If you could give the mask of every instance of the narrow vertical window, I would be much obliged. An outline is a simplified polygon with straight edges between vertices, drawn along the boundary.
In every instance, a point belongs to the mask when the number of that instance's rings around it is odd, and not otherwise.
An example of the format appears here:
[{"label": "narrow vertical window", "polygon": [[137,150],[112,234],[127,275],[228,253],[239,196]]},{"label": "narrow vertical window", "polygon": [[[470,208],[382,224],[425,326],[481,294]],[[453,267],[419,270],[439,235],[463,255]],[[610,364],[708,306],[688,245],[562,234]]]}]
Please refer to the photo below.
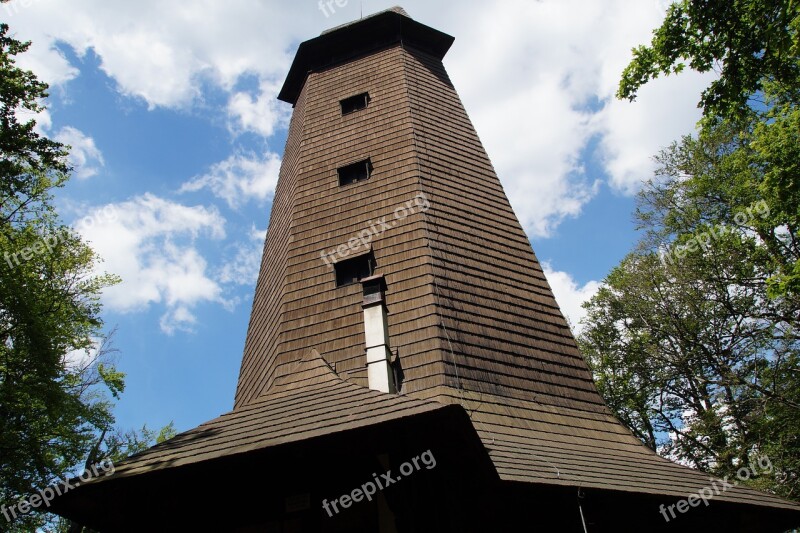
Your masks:
[{"label": "narrow vertical window", "polygon": [[346,115],[357,111],[366,108],[370,100],[369,93],[363,93],[346,98],[340,101],[342,115]]}]

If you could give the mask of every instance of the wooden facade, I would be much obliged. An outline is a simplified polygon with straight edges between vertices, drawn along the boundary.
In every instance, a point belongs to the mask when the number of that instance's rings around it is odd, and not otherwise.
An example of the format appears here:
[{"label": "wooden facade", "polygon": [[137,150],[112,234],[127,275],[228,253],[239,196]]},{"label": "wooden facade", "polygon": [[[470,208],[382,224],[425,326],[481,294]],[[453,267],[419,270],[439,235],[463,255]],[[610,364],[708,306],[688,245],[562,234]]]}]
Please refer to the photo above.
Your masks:
[{"label": "wooden facade", "polygon": [[[233,411],[119,464],[115,475],[86,485],[56,501],[55,510],[104,531],[141,530],[156,516],[168,516],[164,525],[213,531],[520,531],[655,531],[717,529],[779,531],[800,523],[799,506],[753,490],[737,487],[716,496],[711,503],[667,522],[658,510],[710,485],[708,476],[660,458],[640,443],[610,412],[598,392],[537,259],[441,61],[454,39],[411,19],[397,8],[329,31],[301,45],[279,98],[295,106],[268,229]],[[386,394],[367,389],[361,284],[337,286],[336,263],[371,253],[374,273],[385,276],[388,326],[399,393]],[[424,449],[437,456],[437,466],[384,490],[376,500],[327,517],[320,502],[356,488],[375,471],[395,467]],[[368,160],[368,178],[341,185],[338,168]],[[366,93],[365,104],[344,110],[341,101]]]}]

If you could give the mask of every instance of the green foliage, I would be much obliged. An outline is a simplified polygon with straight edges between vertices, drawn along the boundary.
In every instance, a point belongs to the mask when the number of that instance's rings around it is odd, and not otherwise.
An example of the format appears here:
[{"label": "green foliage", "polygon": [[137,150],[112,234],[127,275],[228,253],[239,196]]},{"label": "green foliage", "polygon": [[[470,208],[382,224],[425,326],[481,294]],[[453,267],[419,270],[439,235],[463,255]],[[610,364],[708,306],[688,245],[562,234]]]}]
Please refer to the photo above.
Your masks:
[{"label": "green foliage", "polygon": [[[8,26],[0,25],[0,208],[0,394],[0,504],[9,507],[49,485],[109,458],[114,464],[176,434],[171,423],[157,432],[147,428],[123,433],[113,430],[112,399],[124,392],[124,375],[114,365],[110,340],[114,332],[103,338],[100,299],[102,289],[119,281],[115,276],[96,274],[99,258],[74,231],[60,223],[52,204],[52,193],[69,179],[66,147],[36,133],[34,114],[43,110],[47,87],[31,73],[15,67],[14,57],[28,49],[29,43],[21,43],[8,36]],[[31,531],[45,526],[49,531],[80,532],[83,528],[42,512],[19,517],[10,524],[0,515],[0,530]]]},{"label": "green foliage", "polygon": [[774,99],[765,119],[752,112],[746,119],[726,120],[705,119],[696,137],[687,136],[664,151],[656,158],[662,167],[660,173],[668,178],[664,183],[654,182],[643,193],[655,208],[646,212],[639,210],[640,226],[649,230],[647,244],[662,242],[676,235],[684,235],[688,238],[702,230],[703,225],[753,231],[761,243],[753,252],[767,278],[768,296],[797,302],[800,292],[800,180],[798,176],[800,157],[800,108],[795,104]]},{"label": "green foliage", "polygon": [[795,0],[680,0],[670,5],[663,24],[654,31],[654,36],[649,46],[639,46],[633,50],[633,59],[623,72],[617,96],[633,100],[641,86],[662,74],[678,73],[688,67],[699,72],[717,71],[720,75],[703,93],[699,104],[709,116],[730,116],[747,113],[751,97],[765,89],[766,84],[773,83],[793,101],[797,101],[800,94],[800,3]]},{"label": "green foliage", "polygon": [[774,484],[767,484],[761,479],[761,488],[770,489],[787,498],[800,501],[800,418],[797,407],[800,403],[800,380],[797,375],[800,362],[796,352],[790,354],[785,364],[767,368],[763,376],[764,381],[774,381],[780,389],[780,394],[788,401],[784,402],[771,402],[765,405],[764,416],[755,421],[756,426],[754,432],[758,437],[757,448],[778,466],[779,474]]},{"label": "green foliage", "polygon": [[600,390],[609,405],[645,444],[665,455],[720,475],[733,475],[737,467],[760,454],[769,456],[777,472],[754,483],[793,499],[800,495],[800,482],[796,475],[800,454],[797,432],[800,417],[798,357],[800,315],[796,291],[775,292],[776,280],[788,279],[800,256],[797,246],[797,186],[778,163],[800,153],[792,123],[798,118],[793,104],[775,104],[770,122],[762,122],[753,114],[748,122],[707,121],[697,137],[686,137],[659,154],[659,178],[649,182],[640,194],[637,218],[645,233],[638,247],[609,274],[601,291],[586,305],[588,312],[580,342]]},{"label": "green foliage", "polygon": [[774,319],[787,311],[782,303],[766,297],[767,285],[758,265],[752,261],[756,238],[732,231],[707,250],[700,248],[673,262],[664,262],[653,250],[632,252],[606,279],[604,288],[587,304],[588,313],[579,343],[596,377],[597,388],[615,412],[645,444],[665,455],[718,475],[733,475],[737,467],[760,453],[770,457],[779,475],[759,481],[766,487],[796,499],[799,485],[795,475],[800,450],[797,446],[797,422],[800,418],[797,366],[798,342],[796,319],[791,323]]},{"label": "green foliage", "polygon": [[641,192],[637,218],[645,233],[639,245],[611,273],[599,293],[587,304],[586,329],[579,340],[606,401],[646,444],[663,454],[720,475],[728,475],[757,456],[768,456],[776,472],[753,481],[756,485],[793,499],[800,499],[800,431],[800,382],[798,321],[800,317],[800,107],[800,3],[796,0],[678,0],[672,4],[649,46],[638,46],[622,76],[617,97],[634,100],[640,87],[660,75],[679,73],[687,67],[699,72],[715,71],[719,75],[702,94],[699,105],[705,111],[696,136],[685,137],[657,155],[659,173]]},{"label": "green foliage", "polygon": [[[97,340],[103,337],[99,297],[103,288],[118,281],[112,276],[95,274],[98,258],[76,233],[59,222],[52,204],[52,192],[69,178],[66,147],[36,133],[34,114],[42,110],[47,87],[30,72],[17,68],[14,58],[30,46],[10,38],[8,25],[0,25],[0,254],[0,434],[0,504],[10,505],[65,476],[86,459],[97,442],[97,435],[113,424],[112,406],[105,391],[116,397],[123,388],[123,375],[114,369],[108,345]],[[44,523],[42,515],[27,515],[8,526],[13,530],[30,531]],[[78,362],[80,353],[88,356],[88,361]]]},{"label": "green foliage", "polygon": [[114,367],[110,367],[100,362],[97,366],[97,371],[103,382],[115,398],[119,398],[120,394],[124,391],[124,373],[117,371]]},{"label": "green foliage", "polygon": [[155,444],[159,444],[175,436],[176,431],[172,422],[157,431],[148,429],[146,425],[142,427],[140,431],[117,432],[107,437],[104,442],[105,446],[103,457],[108,458],[115,464],[130,456],[143,452]]},{"label": "green foliage", "polygon": [[44,109],[41,102],[48,96],[46,84],[38,80],[33,73],[16,67],[14,57],[28,50],[30,43],[20,42],[8,35],[9,27],[5,24],[0,24],[0,178],[0,206],[2,210],[0,221],[11,222],[29,219],[40,219],[52,221],[53,215],[48,203],[53,188],[62,186],[68,179],[70,169],[66,160],[67,151],[63,145],[40,135],[35,130],[36,122],[33,116]]},{"label": "green foliage", "polygon": [[720,75],[703,93],[700,103],[705,113],[697,140],[684,139],[671,155],[676,169],[690,178],[689,186],[681,190],[697,203],[684,202],[683,211],[669,213],[676,221],[664,220],[666,230],[680,230],[681,216],[701,217],[712,223],[733,224],[733,216],[764,200],[771,213],[753,228],[766,245],[762,252],[769,256],[769,295],[774,298],[800,295],[800,264],[797,244],[798,218],[800,214],[800,107],[800,3],[796,0],[681,0],[669,6],[664,23],[655,30],[651,45],[634,48],[633,59],[623,73],[617,96],[633,100],[642,85],[662,74],[677,73],[687,66],[699,72],[718,70]]}]

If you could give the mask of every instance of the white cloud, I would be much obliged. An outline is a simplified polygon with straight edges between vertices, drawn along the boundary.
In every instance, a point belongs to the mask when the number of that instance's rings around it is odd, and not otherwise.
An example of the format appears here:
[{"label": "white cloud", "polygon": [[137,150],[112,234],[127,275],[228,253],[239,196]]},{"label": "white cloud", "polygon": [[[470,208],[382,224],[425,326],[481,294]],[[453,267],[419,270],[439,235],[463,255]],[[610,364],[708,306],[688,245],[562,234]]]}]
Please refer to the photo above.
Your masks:
[{"label": "white cloud", "polygon": [[262,201],[272,197],[277,183],[281,162],[280,156],[273,153],[267,153],[262,157],[252,154],[245,154],[237,153],[222,161],[213,165],[207,174],[193,178],[181,186],[180,192],[193,192],[203,189],[210,189],[214,195],[225,200],[232,209],[251,199]]},{"label": "white cloud", "polygon": [[127,201],[95,209],[74,225],[76,229],[103,259],[100,269],[121,276],[122,283],[105,290],[103,299],[109,309],[121,312],[132,312],[146,309],[157,304],[167,308],[161,322],[162,330],[168,333],[189,329],[194,322],[193,307],[204,302],[215,302],[226,305],[220,285],[207,274],[207,264],[197,248],[198,238],[221,239],[225,237],[224,225],[225,221],[215,208],[185,206],[148,194]]},{"label": "white cloud", "polygon": [[597,117],[597,123],[602,134],[600,143],[604,162],[612,187],[629,194],[635,192],[644,181],[652,177],[655,169],[653,158],[660,150],[684,135],[692,132],[689,126],[699,120],[701,113],[696,107],[701,91],[711,82],[711,75],[701,75],[694,72],[688,72],[682,75],[656,79],[642,88],[635,103],[612,100]]},{"label": "white cloud", "polygon": [[41,33],[35,28],[36,22],[40,17],[40,6],[34,6],[33,10],[21,5],[21,0],[15,0],[1,5],[0,16],[5,13],[9,18],[3,20],[11,26],[11,35],[21,41],[32,40],[31,46],[28,51],[15,57],[15,61],[20,68],[33,71],[41,81],[45,82],[52,86],[60,86],[77,77],[80,73],[79,69],[72,65],[60,50],[56,46],[56,40]]},{"label": "white cloud", "polygon": [[97,174],[100,167],[104,165],[104,160],[101,151],[97,148],[93,138],[86,136],[81,130],[68,126],[63,128],[56,134],[55,139],[57,141],[70,146],[69,161],[74,168],[75,176],[79,179],[86,179]]},{"label": "white cloud", "polygon": [[588,282],[581,286],[574,279],[570,274],[566,272],[553,270],[548,262],[543,262],[542,268],[555,296],[556,300],[562,311],[569,321],[573,331],[577,334],[582,330],[581,321],[587,313],[580,305],[592,298],[600,288],[601,283],[593,280]]},{"label": "white cloud", "polygon": [[64,364],[67,369],[76,372],[81,372],[88,368],[97,358],[99,349],[100,349],[103,343],[103,338],[93,337],[91,346],[85,349],[72,350],[64,355]]},{"label": "white cloud", "polygon": [[[562,96],[561,80],[554,76],[548,79],[541,77],[533,84],[521,84],[508,94],[496,99],[491,106],[480,109],[474,115],[481,136],[501,178],[516,214],[531,235],[549,235],[554,227],[565,217],[578,215],[582,206],[594,195],[596,189],[595,180],[587,176],[579,158],[582,147],[591,134],[589,113],[574,108]],[[523,119],[528,121],[528,125],[508,126]],[[531,106],[531,102],[548,102],[547,105]]]},{"label": "white cloud", "polygon": [[[583,206],[593,198],[599,181],[607,181],[617,190],[630,195],[652,171],[651,156],[682,133],[690,133],[698,116],[694,106],[704,81],[687,73],[654,82],[644,88],[637,103],[615,101],[616,84],[634,46],[648,42],[664,16],[665,0],[565,0],[485,2],[459,2],[457,7],[420,0],[406,0],[405,7],[413,18],[454,35],[457,39],[445,62],[519,216],[530,236],[548,236],[565,217],[579,216]],[[144,101],[150,107],[187,108],[206,105],[202,98],[209,86],[222,91],[226,102],[221,109],[233,134],[251,132],[268,137],[284,129],[288,106],[272,99],[285,78],[297,42],[313,37],[321,30],[358,17],[358,6],[353,1],[326,18],[314,2],[301,3],[249,0],[233,0],[225,3],[202,0],[188,4],[144,0],[133,3],[111,3],[98,0],[75,0],[65,9],[52,0],[41,0],[15,14],[12,21],[23,37],[35,40],[30,59],[53,83],[63,83],[78,74],[53,44],[66,43],[82,56],[92,51],[98,56],[102,70],[116,82],[119,93]],[[253,184],[249,194],[220,166],[207,183],[232,204],[240,193],[266,199],[262,181]],[[366,14],[390,7],[393,0],[375,0],[364,5]],[[255,79],[258,88],[252,92],[241,90],[242,81]],[[586,166],[586,156],[594,149],[599,166]]]},{"label": "white cloud", "polygon": [[111,3],[98,0],[75,0],[62,7],[54,0],[40,0],[14,14],[12,24],[21,37],[35,42],[25,62],[51,84],[62,84],[78,75],[54,45],[65,42],[81,57],[92,51],[99,59],[101,69],[116,82],[119,92],[125,96],[140,99],[151,109],[158,107],[184,109],[203,102],[203,88],[205,83],[231,92],[244,74],[274,84],[281,83],[291,60],[290,44],[308,36],[313,27],[322,22],[316,17],[310,18],[306,15],[317,7],[275,1],[243,0],[222,3],[209,0],[200,0],[189,5],[148,0],[132,3]]},{"label": "white cloud", "polygon": [[291,108],[281,103],[276,99],[281,86],[273,83],[262,82],[259,88],[259,94],[254,97],[246,92],[237,92],[230,97],[228,104],[229,128],[233,133],[252,132],[265,137],[271,137],[278,126],[287,126]]},{"label": "white cloud", "polygon": [[255,285],[259,273],[266,234],[266,230],[260,230],[253,226],[249,232],[249,242],[239,243],[235,246],[236,252],[235,256],[223,264],[219,272],[218,278],[221,283],[243,285]]},{"label": "white cloud", "polygon": [[167,334],[172,335],[177,331],[181,331],[187,333],[193,333],[197,320],[190,310],[185,306],[181,305],[171,311],[169,311],[160,318],[159,323],[161,330]]},{"label": "white cloud", "polygon": [[[549,236],[563,218],[577,215],[595,193],[598,181],[608,180],[613,187],[627,194],[635,190],[636,182],[651,177],[650,157],[680,134],[690,132],[697,117],[694,107],[700,92],[696,83],[671,77],[666,83],[668,96],[650,97],[646,89],[637,103],[617,102],[614,97],[621,72],[630,58],[630,49],[651,39],[651,30],[661,23],[664,9],[660,2],[568,0],[532,2],[519,0],[497,3],[460,4],[444,29],[458,37],[446,62],[449,70],[513,204],[514,209],[530,236]],[[594,169],[584,166],[596,140],[602,167]]]}]

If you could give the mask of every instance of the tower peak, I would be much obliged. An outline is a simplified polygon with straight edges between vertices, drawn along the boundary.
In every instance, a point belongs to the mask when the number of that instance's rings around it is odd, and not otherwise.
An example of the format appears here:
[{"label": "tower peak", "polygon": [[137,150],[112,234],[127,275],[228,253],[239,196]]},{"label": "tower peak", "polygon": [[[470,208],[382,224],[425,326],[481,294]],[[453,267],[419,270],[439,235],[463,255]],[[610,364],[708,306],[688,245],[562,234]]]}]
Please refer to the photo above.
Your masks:
[{"label": "tower peak", "polygon": [[397,6],[361,19],[327,30],[317,37],[301,43],[283,86],[277,98],[294,105],[306,81],[308,74],[330,68],[363,56],[401,43],[431,55],[441,61],[455,39],[449,35],[411,19],[402,7]]},{"label": "tower peak", "polygon": [[366,17],[362,17],[322,31],[320,35],[324,35],[332,33],[341,29],[370,19],[384,14],[385,13],[395,13],[410,18],[410,17],[406,10],[400,6],[395,6],[390,8],[376,12]]}]

